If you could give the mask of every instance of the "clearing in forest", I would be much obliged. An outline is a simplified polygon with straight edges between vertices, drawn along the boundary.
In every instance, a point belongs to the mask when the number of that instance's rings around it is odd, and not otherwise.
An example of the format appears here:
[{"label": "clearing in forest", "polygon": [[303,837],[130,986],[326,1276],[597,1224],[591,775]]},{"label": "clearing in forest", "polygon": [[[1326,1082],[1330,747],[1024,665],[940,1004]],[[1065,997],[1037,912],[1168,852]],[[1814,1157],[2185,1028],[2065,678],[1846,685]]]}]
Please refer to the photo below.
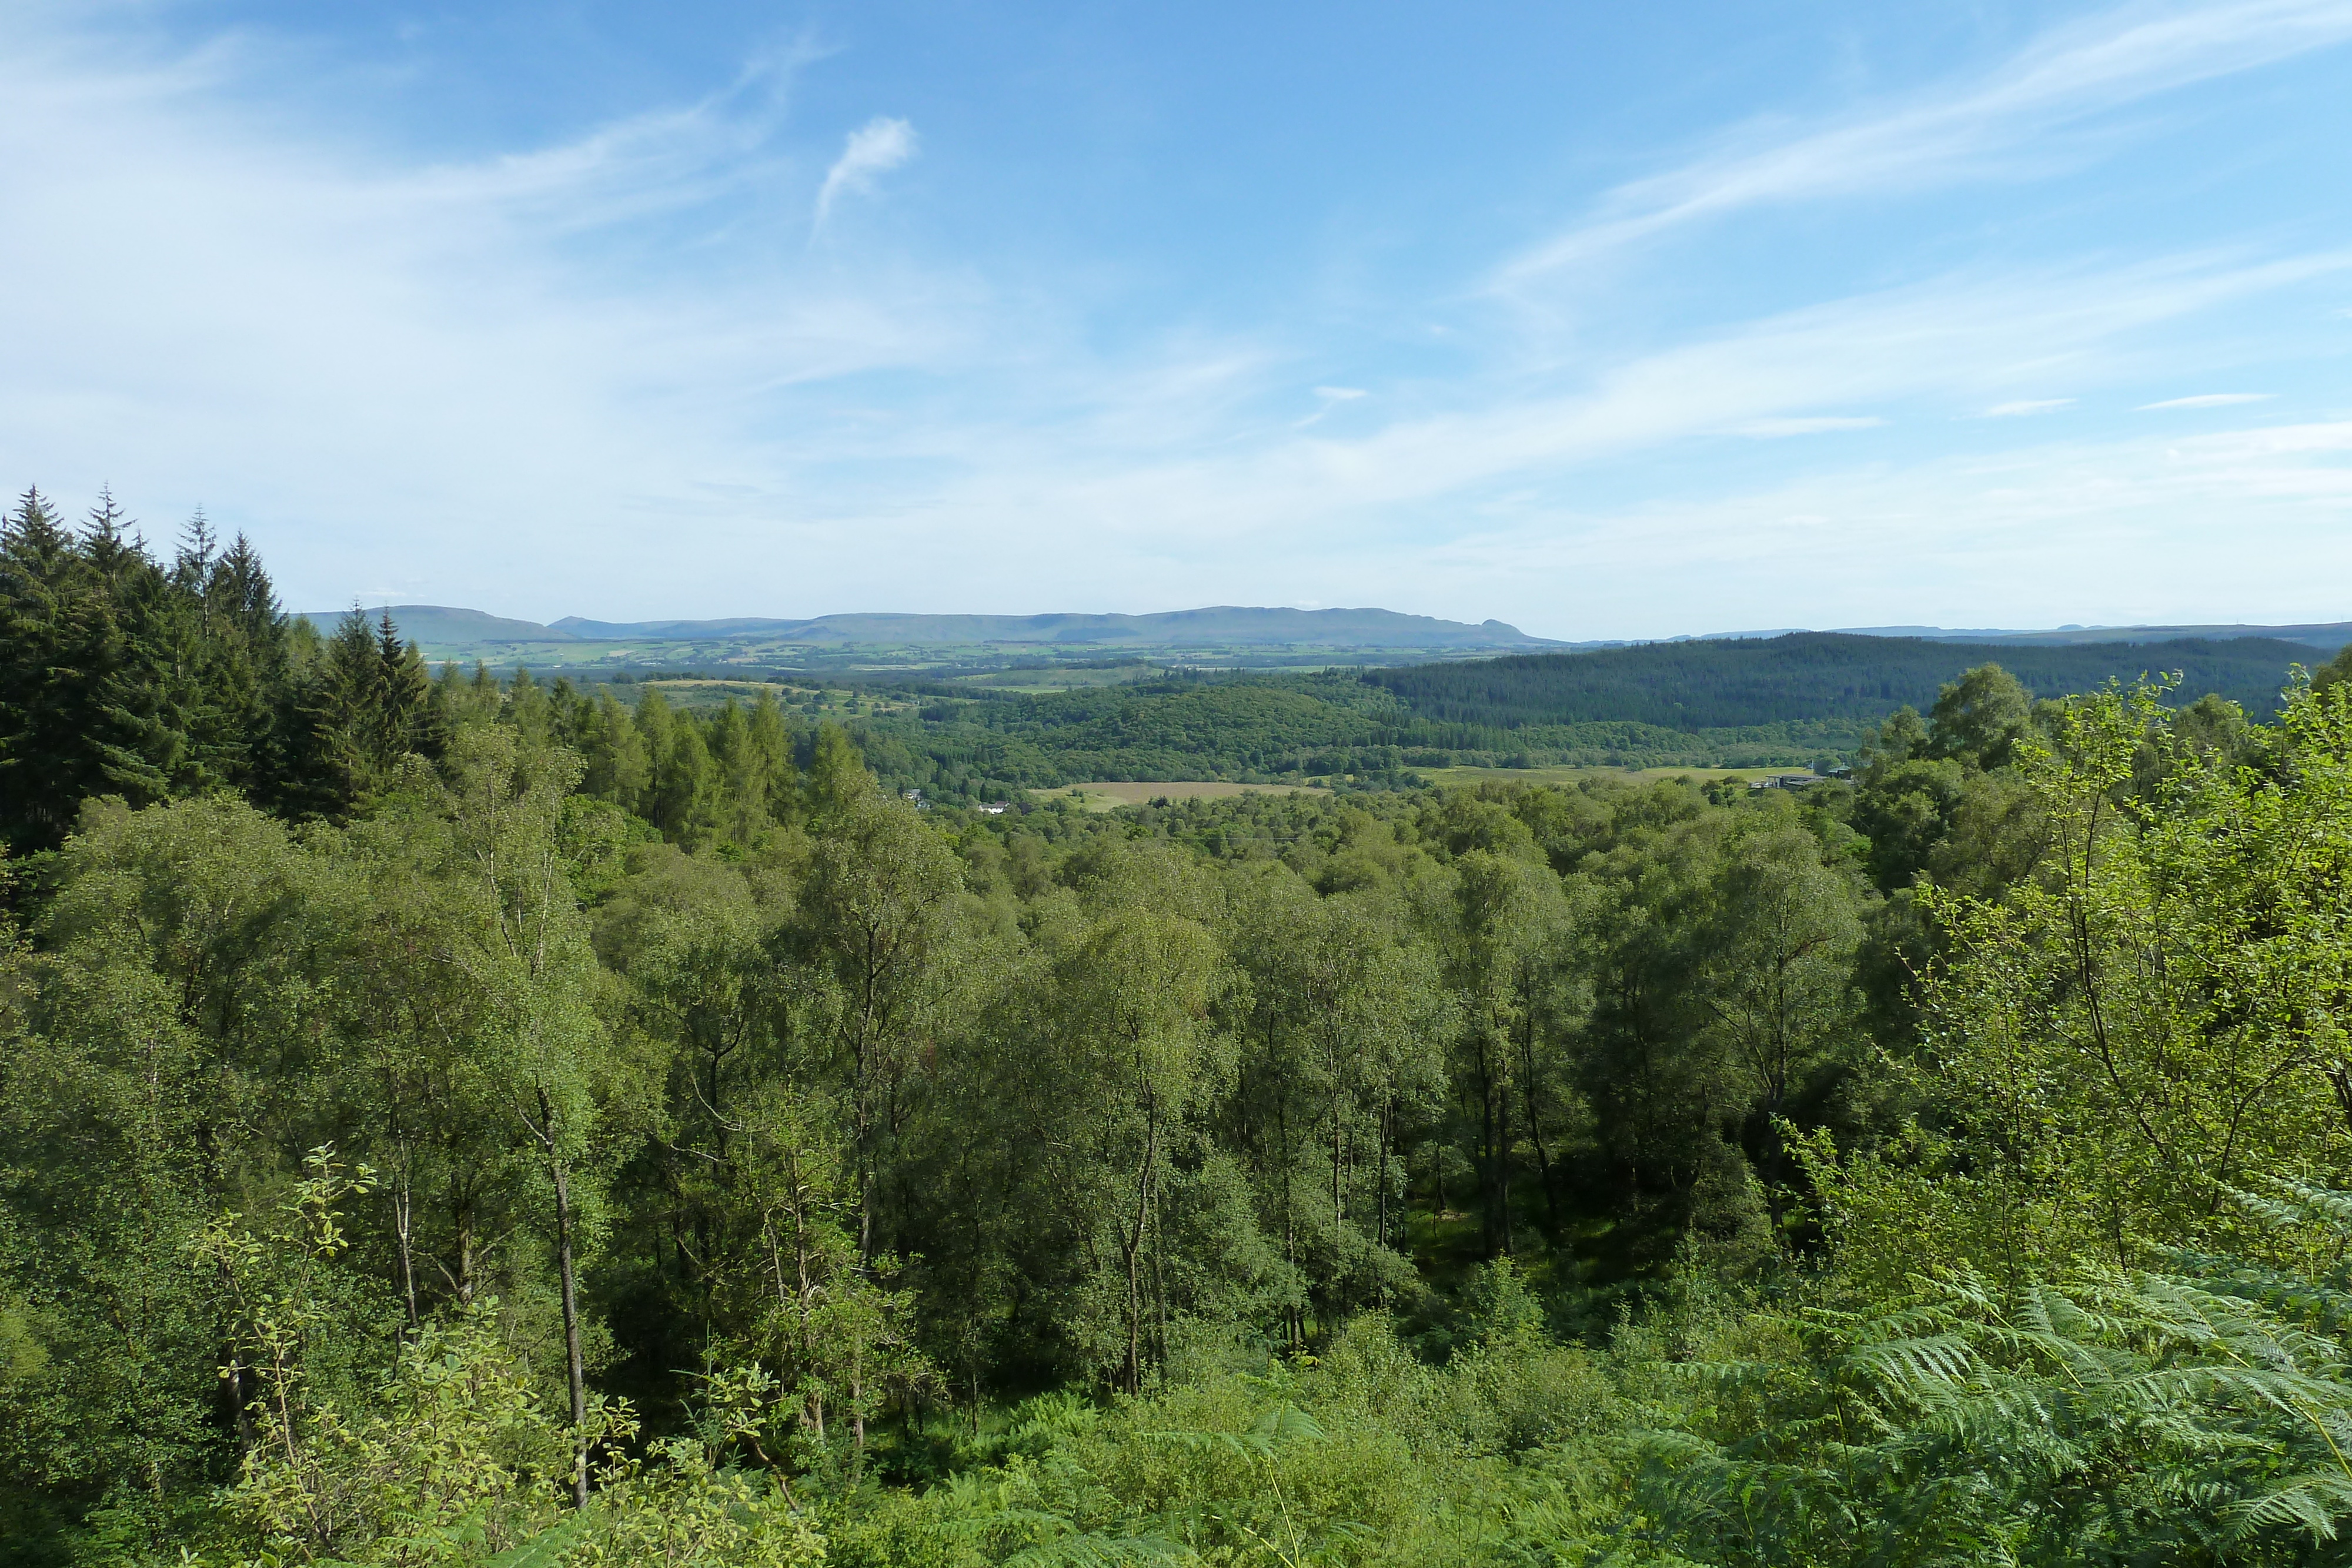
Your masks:
[{"label": "clearing in forest", "polygon": [[1223,781],[1106,781],[1031,790],[1032,795],[1042,801],[1067,798],[1089,811],[1107,811],[1162,799],[1172,800],[1228,797],[1255,792],[1328,795],[1331,791],[1316,786],[1249,784]]}]

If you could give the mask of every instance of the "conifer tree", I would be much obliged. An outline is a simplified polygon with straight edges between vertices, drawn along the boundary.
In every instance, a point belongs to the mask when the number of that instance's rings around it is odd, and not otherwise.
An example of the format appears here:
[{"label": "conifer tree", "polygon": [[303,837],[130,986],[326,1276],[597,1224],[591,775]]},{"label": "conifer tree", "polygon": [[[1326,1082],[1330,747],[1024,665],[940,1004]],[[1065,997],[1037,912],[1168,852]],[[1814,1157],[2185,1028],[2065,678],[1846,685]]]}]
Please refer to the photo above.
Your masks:
[{"label": "conifer tree", "polygon": [[388,610],[381,617],[377,650],[382,667],[381,687],[383,708],[380,722],[383,743],[378,767],[388,771],[403,756],[415,755],[436,761],[447,747],[450,731],[416,643],[401,641]]},{"label": "conifer tree", "polygon": [[876,781],[848,734],[839,726],[825,723],[817,729],[806,785],[808,815],[826,821],[842,813],[876,789]]},{"label": "conifer tree", "polygon": [[86,570],[61,519],[37,488],[27,488],[9,516],[0,541],[0,831],[17,851],[50,847],[62,838],[92,771],[79,755],[79,734],[89,706],[90,612]]},{"label": "conifer tree", "polygon": [[289,627],[257,552],[242,534],[223,552],[200,508],[192,519],[169,576],[185,629],[195,689],[190,728],[196,761],[209,777],[257,795],[266,794],[283,765],[280,710],[289,662]]},{"label": "conifer tree", "polygon": [[0,549],[0,627],[7,646],[0,678],[0,831],[19,848],[46,848],[60,841],[86,797],[113,793],[138,806],[211,784],[187,733],[197,697],[188,647],[170,585],[110,493],[103,492],[79,538],[68,534],[46,499],[29,489],[7,521]]},{"label": "conifer tree", "polygon": [[402,642],[387,610],[373,628],[356,607],[343,617],[308,677],[299,706],[307,786],[299,806],[304,812],[342,817],[383,787],[409,755],[436,760],[446,748],[450,734],[440,695],[415,643]]},{"label": "conifer tree", "polygon": [[587,710],[588,717],[581,728],[580,748],[586,767],[583,789],[589,795],[633,810],[642,799],[648,777],[646,743],[637,723],[613,695],[609,687],[602,687]]}]

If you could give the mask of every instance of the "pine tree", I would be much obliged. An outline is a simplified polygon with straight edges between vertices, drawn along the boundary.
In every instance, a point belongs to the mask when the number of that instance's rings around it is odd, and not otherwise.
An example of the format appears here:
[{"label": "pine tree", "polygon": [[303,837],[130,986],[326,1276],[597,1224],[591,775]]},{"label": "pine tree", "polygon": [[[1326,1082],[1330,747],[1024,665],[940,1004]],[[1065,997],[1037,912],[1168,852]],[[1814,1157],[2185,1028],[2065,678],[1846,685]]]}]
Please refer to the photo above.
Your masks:
[{"label": "pine tree", "polygon": [[87,568],[57,512],[37,488],[27,488],[8,517],[0,540],[0,831],[17,852],[52,847],[65,836],[89,777],[79,739],[90,706],[91,609]]},{"label": "pine tree", "polygon": [[307,768],[312,785],[301,805],[309,811],[331,816],[347,815],[389,783],[404,760],[412,755],[436,761],[447,747],[450,728],[443,703],[415,643],[402,642],[387,611],[373,628],[356,608],[344,616],[310,674],[302,710]]},{"label": "pine tree", "polygon": [[876,790],[877,782],[853,740],[842,727],[827,723],[818,728],[806,783],[808,814],[814,819],[829,820],[839,815]]},{"label": "pine tree", "polygon": [[528,745],[543,746],[551,738],[555,716],[546,692],[533,679],[527,668],[519,667],[508,686],[503,720],[517,729]]},{"label": "pine tree", "polygon": [[797,814],[798,779],[793,763],[791,739],[773,694],[763,690],[751,708],[746,722],[743,750],[736,789],[747,812],[755,814],[758,826],[792,821]]},{"label": "pine tree", "polygon": [[437,761],[448,747],[449,727],[416,643],[401,641],[388,610],[383,612],[379,630],[377,652],[382,669],[381,682],[383,707],[381,722],[382,749],[376,762],[380,769],[388,773],[403,758],[413,755]]},{"label": "pine tree", "polygon": [[103,491],[80,538],[68,534],[45,498],[28,490],[8,520],[0,550],[0,626],[7,646],[0,698],[0,830],[19,850],[51,847],[69,830],[83,799],[110,793],[141,806],[214,783],[190,737],[190,719],[200,705],[192,635],[167,580],[110,494]]},{"label": "pine tree", "polygon": [[193,518],[169,576],[194,675],[188,729],[195,760],[207,777],[260,797],[268,793],[283,766],[282,709],[289,661],[289,626],[257,553],[243,535],[222,552],[201,508]]},{"label": "pine tree", "polygon": [[645,740],[635,721],[613,695],[608,686],[600,689],[579,730],[579,747],[586,765],[583,789],[585,793],[634,810],[644,796],[648,774]]}]

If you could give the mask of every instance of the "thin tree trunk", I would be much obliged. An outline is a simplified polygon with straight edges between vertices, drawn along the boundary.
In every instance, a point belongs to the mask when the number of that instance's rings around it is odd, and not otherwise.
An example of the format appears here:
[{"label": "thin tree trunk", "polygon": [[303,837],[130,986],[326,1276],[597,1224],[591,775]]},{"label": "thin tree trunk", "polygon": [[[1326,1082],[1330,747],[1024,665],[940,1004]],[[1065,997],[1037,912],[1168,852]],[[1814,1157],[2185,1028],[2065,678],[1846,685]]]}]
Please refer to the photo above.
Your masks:
[{"label": "thin tree trunk", "polygon": [[1387,1243],[1389,1195],[1389,1164],[1393,1134],[1393,1094],[1383,1102],[1381,1125],[1376,1228],[1376,1245],[1385,1247]]},{"label": "thin tree trunk", "polygon": [[1140,1395],[1141,1287],[1140,1265],[1149,1210],[1152,1172],[1156,1151],[1156,1107],[1148,1092],[1146,1098],[1146,1144],[1139,1173],[1138,1210],[1131,1239],[1126,1249],[1129,1302],[1128,1381],[1129,1394]]},{"label": "thin tree trunk", "polygon": [[475,1262],[471,1202],[461,1198],[453,1205],[453,1223],[457,1235],[457,1291],[460,1304],[471,1306],[475,1291],[474,1267]]},{"label": "thin tree trunk", "polygon": [[1530,1018],[1523,1036],[1521,1092],[1522,1104],[1538,1165],[1545,1199],[1545,1214],[1549,1228],[1556,1240],[1559,1231],[1559,1199],[1553,1166],[1544,1142],[1536,1095],[1536,1065],[1533,1051],[1534,1023]]},{"label": "thin tree trunk", "polygon": [[585,1509],[588,1500],[587,1448],[587,1415],[572,1213],[567,1169],[555,1152],[555,1130],[551,1107],[543,1090],[539,1094],[543,1141],[548,1145],[556,1207],[560,1278],[571,1412],[574,1436],[573,1495],[575,1508]]},{"label": "thin tree trunk", "polygon": [[408,1327],[413,1334],[421,1324],[413,1252],[413,1197],[407,1161],[404,1155],[400,1180],[394,1193],[395,1224]]},{"label": "thin tree trunk", "polygon": [[1335,1224],[1344,1222],[1343,1170],[1343,1125],[1341,1111],[1341,1095],[1335,1086],[1331,1098],[1330,1113],[1331,1124],[1332,1192]]}]

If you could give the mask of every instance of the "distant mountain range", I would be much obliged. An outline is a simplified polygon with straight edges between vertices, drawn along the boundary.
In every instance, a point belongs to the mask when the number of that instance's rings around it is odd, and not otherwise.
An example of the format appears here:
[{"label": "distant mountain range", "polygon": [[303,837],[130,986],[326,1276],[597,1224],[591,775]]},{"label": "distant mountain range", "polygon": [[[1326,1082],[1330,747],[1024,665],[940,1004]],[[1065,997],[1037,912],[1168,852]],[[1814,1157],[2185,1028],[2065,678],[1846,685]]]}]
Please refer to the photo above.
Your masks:
[{"label": "distant mountain range", "polygon": [[[396,605],[388,609],[401,634],[435,653],[498,653],[534,646],[561,654],[564,644],[756,644],[823,650],[982,647],[1078,658],[1089,652],[1278,649],[1377,650],[1455,654],[1581,651],[1639,645],[1638,640],[1563,641],[1531,636],[1498,620],[1467,623],[1373,608],[1314,610],[1224,606],[1142,615],[1061,613],[1024,616],[845,612],[802,620],[757,618],[614,622],[568,616],[547,625],[453,606]],[[1844,634],[1985,645],[2040,646],[2271,639],[2331,652],[2352,643],[2352,622],[2266,626],[2242,623],[2117,627],[2068,626],[2047,630],[1885,626],[1833,629]],[[1771,639],[1807,628],[1780,628],[1653,640],[1672,643]],[[320,631],[331,629],[344,612],[305,613]]]},{"label": "distant mountain range", "polygon": [[1376,609],[1310,610],[1223,606],[1142,615],[1058,613],[1028,616],[866,613],[833,614],[803,621],[751,620],[614,623],[567,616],[551,628],[589,640],[699,640],[744,637],[813,643],[907,645],[1129,643],[1153,648],[1242,644],[1457,648],[1559,648],[1566,644],[1528,635],[1494,619],[1476,625]]},{"label": "distant mountain range", "polygon": [[[755,642],[830,647],[1020,645],[1066,648],[1074,644],[1164,649],[1247,646],[1523,651],[1574,646],[1526,634],[1498,620],[1472,624],[1381,610],[1221,607],[1140,615],[1063,613],[1027,616],[848,613],[798,620],[750,618],[617,623],[568,616],[548,625],[492,616],[478,611],[430,605],[396,605],[388,609],[402,634],[429,647],[495,643]],[[305,617],[322,629],[332,626],[343,612],[306,612]]]}]

